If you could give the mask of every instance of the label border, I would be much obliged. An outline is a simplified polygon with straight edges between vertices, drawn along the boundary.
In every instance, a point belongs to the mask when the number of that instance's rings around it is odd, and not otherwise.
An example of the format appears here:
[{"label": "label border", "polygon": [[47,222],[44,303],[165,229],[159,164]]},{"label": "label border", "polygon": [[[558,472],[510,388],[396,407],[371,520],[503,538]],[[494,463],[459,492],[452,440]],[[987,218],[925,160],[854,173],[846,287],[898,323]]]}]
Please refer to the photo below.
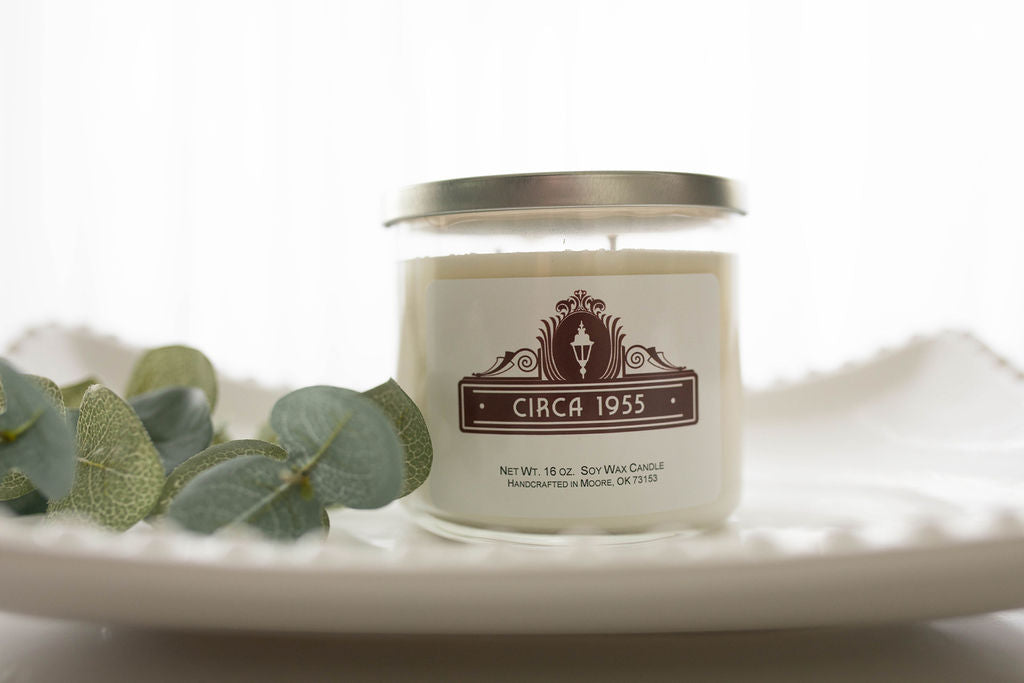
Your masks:
[{"label": "label border", "polygon": [[[650,373],[646,382],[643,375],[635,375],[599,383],[554,384],[544,380],[533,380],[525,378],[491,378],[487,380],[464,378],[458,382],[459,428],[461,432],[473,434],[517,434],[576,435],[655,430],[698,424],[699,417],[698,377],[694,370],[686,369],[668,376],[664,373]],[[560,426],[568,423],[544,421],[514,423],[507,427],[477,427],[467,424],[465,400],[467,390],[472,391],[475,386],[494,392],[504,392],[500,387],[520,389],[526,393],[551,393],[555,391],[597,392],[602,391],[653,388],[663,388],[680,383],[692,385],[693,415],[691,419],[673,415],[644,418],[612,418],[600,420],[603,426],[591,426],[595,421],[574,421],[567,424],[578,424],[580,427]],[[664,421],[660,423],[638,422],[646,419]],[[530,425],[552,425],[548,427]]]}]

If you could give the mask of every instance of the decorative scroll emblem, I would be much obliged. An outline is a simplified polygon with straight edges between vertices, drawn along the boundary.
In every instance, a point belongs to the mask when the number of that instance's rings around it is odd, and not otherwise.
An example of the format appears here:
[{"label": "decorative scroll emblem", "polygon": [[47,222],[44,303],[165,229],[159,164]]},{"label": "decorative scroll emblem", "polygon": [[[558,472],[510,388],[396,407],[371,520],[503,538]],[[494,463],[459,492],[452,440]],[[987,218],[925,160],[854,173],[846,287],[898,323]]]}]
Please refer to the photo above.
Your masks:
[{"label": "decorative scroll emblem", "polygon": [[557,315],[542,319],[537,338],[540,347],[505,351],[488,370],[473,373],[459,381],[460,427],[463,432],[535,434],[571,434],[616,432],[668,428],[694,424],[698,421],[697,372],[672,363],[656,347],[637,344],[626,346],[620,318],[605,313],[606,303],[579,289],[568,298],[557,302],[554,308]]}]

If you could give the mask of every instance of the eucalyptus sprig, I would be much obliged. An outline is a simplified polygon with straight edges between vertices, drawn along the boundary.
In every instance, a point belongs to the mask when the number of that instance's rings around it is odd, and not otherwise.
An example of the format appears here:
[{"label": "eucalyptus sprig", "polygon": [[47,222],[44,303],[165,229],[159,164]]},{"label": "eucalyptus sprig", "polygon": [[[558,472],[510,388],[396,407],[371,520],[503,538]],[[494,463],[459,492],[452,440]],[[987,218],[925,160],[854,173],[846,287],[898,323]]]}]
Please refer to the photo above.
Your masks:
[{"label": "eucalyptus sprig", "polygon": [[[54,402],[55,397],[28,377],[20,374],[6,361],[0,360],[0,454],[0,473],[10,493],[30,487],[29,491],[37,487],[49,499],[65,496],[70,489],[74,474],[75,460],[73,438],[63,414],[63,404]],[[21,474],[25,482],[12,482],[12,471],[14,480]]]},{"label": "eucalyptus sprig", "polygon": [[143,519],[169,518],[190,531],[206,533],[237,525],[253,526],[275,539],[293,539],[312,531],[327,532],[329,507],[378,508],[417,489],[431,469],[432,449],[427,427],[417,406],[393,379],[363,394],[339,387],[315,386],[293,391],[276,402],[263,433],[276,443],[260,439],[223,440],[224,426],[215,432],[211,416],[218,397],[217,377],[208,359],[199,351],[185,346],[169,346],[145,352],[135,363],[123,398],[92,378],[61,388],[46,379],[22,374],[0,359],[0,497],[14,513],[84,518],[116,530],[128,529]]}]

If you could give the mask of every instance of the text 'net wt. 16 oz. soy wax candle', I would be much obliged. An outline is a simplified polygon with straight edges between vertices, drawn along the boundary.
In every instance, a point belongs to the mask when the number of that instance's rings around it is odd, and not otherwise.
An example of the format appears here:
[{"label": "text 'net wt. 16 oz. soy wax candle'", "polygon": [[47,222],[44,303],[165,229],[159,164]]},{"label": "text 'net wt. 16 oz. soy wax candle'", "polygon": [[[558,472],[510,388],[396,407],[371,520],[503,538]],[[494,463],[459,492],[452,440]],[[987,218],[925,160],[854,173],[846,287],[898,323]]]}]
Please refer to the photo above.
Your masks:
[{"label": "text 'net wt. 16 oz. soy wax candle'", "polygon": [[726,519],[739,500],[742,403],[738,349],[733,219],[744,212],[734,182],[700,174],[650,172],[577,172],[462,178],[407,187],[388,200],[386,224],[400,231],[402,293],[398,381],[421,407],[434,445],[434,463],[428,480],[405,504],[424,527],[454,537],[556,544],[590,534],[612,541],[626,541],[712,526]]}]

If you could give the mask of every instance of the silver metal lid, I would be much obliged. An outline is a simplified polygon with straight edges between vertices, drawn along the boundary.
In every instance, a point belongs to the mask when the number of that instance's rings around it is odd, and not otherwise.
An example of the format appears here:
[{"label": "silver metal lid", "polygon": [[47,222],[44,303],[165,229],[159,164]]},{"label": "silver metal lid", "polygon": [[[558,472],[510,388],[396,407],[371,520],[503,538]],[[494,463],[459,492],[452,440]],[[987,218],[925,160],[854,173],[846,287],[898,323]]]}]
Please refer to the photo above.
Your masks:
[{"label": "silver metal lid", "polygon": [[589,171],[485,176],[453,179],[414,185],[403,188],[386,199],[384,225],[389,226],[401,221],[425,217],[469,213],[570,208],[623,207],[696,207],[745,214],[736,182],[722,177],[687,173],[631,171]]}]

